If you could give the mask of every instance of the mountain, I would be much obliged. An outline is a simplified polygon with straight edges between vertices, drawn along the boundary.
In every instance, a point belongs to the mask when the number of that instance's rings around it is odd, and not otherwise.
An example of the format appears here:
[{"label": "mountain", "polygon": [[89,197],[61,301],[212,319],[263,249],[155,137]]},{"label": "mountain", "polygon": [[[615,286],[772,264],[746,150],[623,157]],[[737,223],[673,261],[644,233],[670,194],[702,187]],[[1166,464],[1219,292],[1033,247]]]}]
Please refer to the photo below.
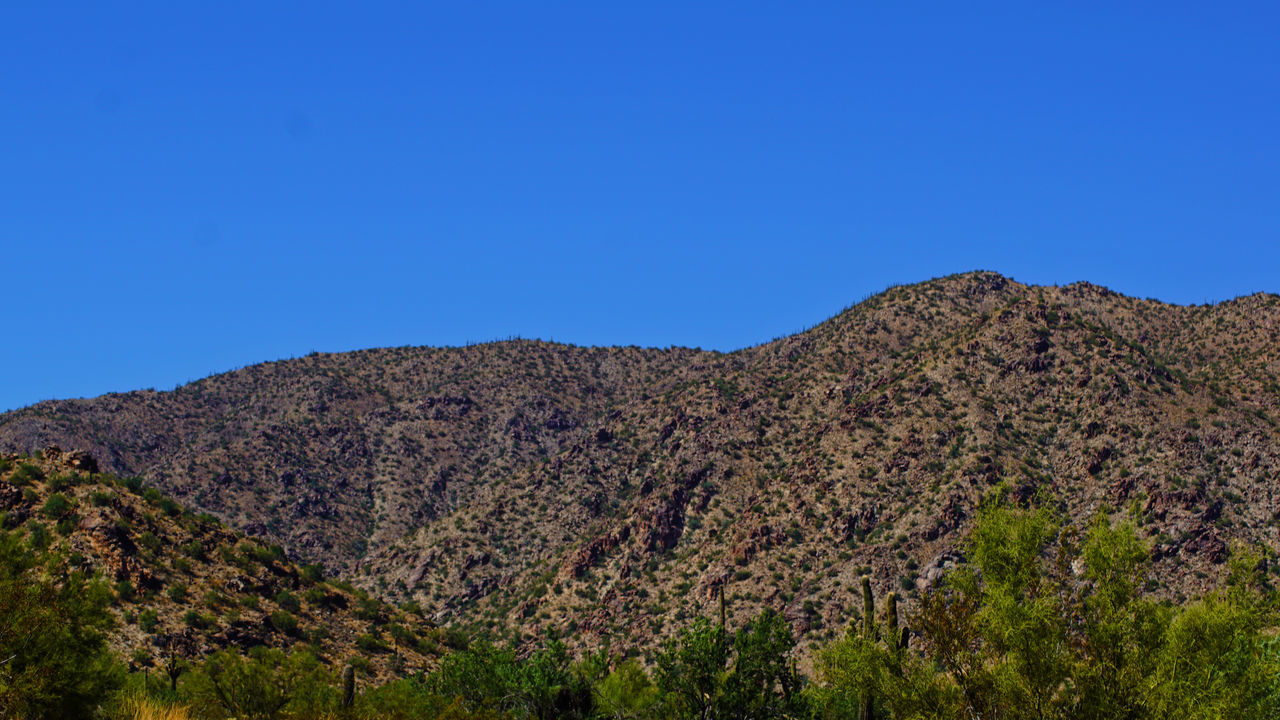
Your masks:
[{"label": "mountain", "polygon": [[568,629],[579,642],[645,647],[691,615],[709,612],[723,588],[732,617],[745,618],[764,605],[779,609],[811,641],[831,636],[852,615],[860,573],[871,572],[878,590],[922,588],[963,558],[962,543],[980,500],[998,487],[1018,500],[1051,502],[1078,526],[1100,513],[1132,516],[1150,540],[1161,593],[1174,597],[1209,586],[1236,540],[1280,550],[1277,425],[1280,415],[1280,298],[1262,293],[1214,305],[1184,307],[1130,298],[1087,283],[1058,287],[1031,287],[987,271],[888,289],[805,332],[728,354],[687,349],[587,348],[524,340],[454,348],[397,348],[311,356],[249,367],[176,388],[42,403],[0,416],[0,448],[29,453],[51,444],[88,449],[113,473],[141,476],[167,494],[247,532],[273,539],[300,561],[320,561],[388,600],[416,599],[435,622],[536,632],[545,625]]},{"label": "mountain", "polygon": [[78,571],[102,577],[107,583],[115,626],[109,637],[113,650],[137,669],[161,665],[172,657],[203,657],[223,648],[248,648],[259,645],[289,650],[305,645],[331,665],[359,665],[372,677],[386,679],[406,670],[431,668],[452,639],[417,615],[388,605],[341,581],[325,578],[317,565],[299,567],[286,559],[282,549],[229,529],[210,516],[195,514],[138,480],[99,473],[96,461],[87,453],[50,447],[33,457],[0,455],[0,529],[23,536],[31,548],[50,557],[55,577]]}]

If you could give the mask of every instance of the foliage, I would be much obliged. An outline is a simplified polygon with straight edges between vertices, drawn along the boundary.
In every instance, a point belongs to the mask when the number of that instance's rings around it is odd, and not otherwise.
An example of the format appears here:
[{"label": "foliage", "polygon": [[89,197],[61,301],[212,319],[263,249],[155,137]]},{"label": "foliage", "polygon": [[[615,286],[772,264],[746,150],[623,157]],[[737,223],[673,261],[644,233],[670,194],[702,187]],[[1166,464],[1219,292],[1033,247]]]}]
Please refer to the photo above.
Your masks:
[{"label": "foliage", "polygon": [[553,638],[522,661],[518,660],[514,652],[481,642],[447,656],[439,669],[428,677],[427,686],[437,695],[454,699],[469,711],[486,711],[511,714],[517,717],[545,719],[558,718],[585,718],[591,715],[593,704],[592,688],[584,676],[574,669],[565,645]]},{"label": "foliage", "polygon": [[795,643],[790,627],[783,618],[770,610],[766,610],[731,637],[722,625],[713,625],[704,618],[699,618],[666,643],[656,662],[656,676],[659,689],[672,695],[681,717],[702,718],[773,718],[792,717],[802,713],[801,681],[791,658]]},{"label": "foliage", "polygon": [[633,658],[622,662],[596,684],[597,712],[599,717],[615,720],[635,720],[660,716],[664,697],[660,689],[652,681],[639,663]]},{"label": "foliage", "polygon": [[[402,648],[452,648],[435,670],[374,685],[369,658],[260,648],[218,651],[203,659],[174,639],[193,635],[188,629],[162,627],[154,606],[124,611],[124,617],[152,636],[132,661],[150,669],[127,675],[105,646],[111,601],[154,600],[158,589],[121,581],[112,587],[79,571],[83,557],[54,553],[44,521],[73,524],[80,496],[62,495],[49,480],[44,505],[35,504],[36,488],[26,487],[24,498],[46,520],[28,519],[22,531],[0,532],[0,717],[225,718],[506,718],[511,720],[681,718],[1036,718],[1280,718],[1280,597],[1269,583],[1268,558],[1234,547],[1224,586],[1182,605],[1146,596],[1149,551],[1133,522],[1099,516],[1084,528],[1072,526],[1048,508],[1013,507],[996,496],[981,507],[960,566],[916,599],[904,629],[898,626],[897,597],[891,593],[877,616],[869,577],[863,578],[863,618],[816,657],[816,682],[808,684],[796,669],[791,625],[767,608],[740,629],[728,630],[723,598],[719,622],[698,618],[679,629],[652,658],[652,675],[641,662],[598,651],[575,659],[557,635],[505,645],[472,643],[456,628],[438,630],[425,642],[372,595],[355,591],[354,613],[372,623],[355,645],[369,653],[385,653],[386,667],[403,672]],[[311,566],[290,589],[277,592],[268,622],[284,634],[312,639],[314,652],[326,652],[326,624],[316,609],[333,606],[328,590],[348,586]],[[247,567],[284,562],[281,548],[246,541],[221,550]],[[212,628],[219,619],[192,606],[179,616],[188,627]],[[137,537],[144,554],[158,552],[164,543],[148,530]],[[184,603],[193,595],[183,582],[171,582],[167,596]],[[216,611],[229,601],[217,592],[206,592],[205,604]],[[182,552],[197,560],[206,550],[194,540]],[[190,570],[186,558],[173,558],[173,570]],[[306,615],[306,633],[295,614]]]},{"label": "foliage", "polygon": [[67,514],[72,510],[73,506],[72,502],[64,495],[60,493],[53,493],[47,499],[41,509],[41,514],[48,518],[55,520],[61,518]]},{"label": "foliage", "polygon": [[819,688],[811,695],[821,714],[832,718],[848,711],[867,688],[884,701],[884,717],[982,718],[1269,718],[1280,712],[1280,662],[1264,629],[1276,621],[1274,593],[1265,584],[1256,557],[1241,556],[1229,588],[1180,608],[1157,603],[1140,596],[1147,553],[1133,525],[1096,519],[1082,543],[1045,510],[1021,510],[994,502],[983,509],[968,547],[973,567],[953,572],[941,586],[925,594],[908,622],[918,635],[910,650],[896,657],[877,643],[851,633],[825,650],[818,661]]},{"label": "foliage", "polygon": [[315,717],[337,706],[337,689],[333,677],[311,653],[301,651],[288,655],[279,650],[257,647],[244,656],[230,651],[221,651],[209,657],[184,683],[184,695],[192,700],[192,709],[199,709],[200,717],[263,720],[292,716]]},{"label": "foliage", "polygon": [[118,685],[122,671],[108,650],[104,632],[111,626],[107,609],[112,593],[103,583],[89,579],[79,572],[66,570],[57,556],[27,548],[14,533],[0,532],[0,717],[85,717],[98,700]]}]

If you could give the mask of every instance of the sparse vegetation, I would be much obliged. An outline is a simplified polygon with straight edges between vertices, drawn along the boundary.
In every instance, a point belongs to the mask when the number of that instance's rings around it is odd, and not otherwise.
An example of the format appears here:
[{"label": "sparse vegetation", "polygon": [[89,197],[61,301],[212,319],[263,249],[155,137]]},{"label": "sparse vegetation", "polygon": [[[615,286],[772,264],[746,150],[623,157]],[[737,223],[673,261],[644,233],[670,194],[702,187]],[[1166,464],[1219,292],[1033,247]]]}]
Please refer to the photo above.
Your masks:
[{"label": "sparse vegetation", "polygon": [[[892,289],[798,335],[730,354],[677,349],[585,348],[521,340],[448,349],[404,348],[316,356],[246,368],[169,392],[47,403],[0,417],[0,446],[29,448],[59,438],[92,438],[113,465],[96,474],[71,470],[57,455],[1,457],[0,524],[37,549],[55,549],[78,567],[109,575],[122,658],[150,649],[155,638],[189,630],[210,645],[224,627],[287,653],[306,648],[330,664],[345,653],[368,689],[401,671],[433,667],[435,655],[469,637],[527,653],[551,626],[574,658],[603,646],[636,658],[657,695],[652,652],[704,614],[708,591],[724,587],[730,629],[744,628],[762,607],[773,607],[790,622],[803,668],[860,613],[860,575],[870,574],[881,603],[895,590],[903,618],[912,618],[950,572],[975,560],[958,552],[975,527],[979,498],[1002,483],[1017,505],[1048,497],[1061,529],[1101,512],[1117,524],[1129,517],[1148,557],[1141,593],[1153,603],[1179,607],[1228,580],[1233,545],[1270,542],[1275,508],[1266,483],[1280,472],[1274,432],[1277,305],[1267,295],[1195,309],[1127,299],[1087,284],[1034,289],[987,272]],[[267,537],[235,536],[212,517]],[[297,621],[286,633],[271,618],[279,612]],[[327,565],[298,568],[290,558]],[[110,469],[147,478],[115,478]],[[634,672],[613,682],[639,683]]]}]

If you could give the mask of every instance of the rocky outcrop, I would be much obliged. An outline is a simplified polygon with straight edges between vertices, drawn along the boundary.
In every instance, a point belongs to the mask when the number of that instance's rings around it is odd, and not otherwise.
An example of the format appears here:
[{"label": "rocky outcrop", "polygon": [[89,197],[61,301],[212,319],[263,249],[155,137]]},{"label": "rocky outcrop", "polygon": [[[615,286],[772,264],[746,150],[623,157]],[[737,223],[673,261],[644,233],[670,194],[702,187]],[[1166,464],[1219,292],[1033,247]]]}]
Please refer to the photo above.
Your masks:
[{"label": "rocky outcrop", "polygon": [[562,564],[557,576],[561,580],[580,577],[607,555],[624,542],[630,535],[630,527],[625,525],[616,530],[597,537],[570,555]]}]

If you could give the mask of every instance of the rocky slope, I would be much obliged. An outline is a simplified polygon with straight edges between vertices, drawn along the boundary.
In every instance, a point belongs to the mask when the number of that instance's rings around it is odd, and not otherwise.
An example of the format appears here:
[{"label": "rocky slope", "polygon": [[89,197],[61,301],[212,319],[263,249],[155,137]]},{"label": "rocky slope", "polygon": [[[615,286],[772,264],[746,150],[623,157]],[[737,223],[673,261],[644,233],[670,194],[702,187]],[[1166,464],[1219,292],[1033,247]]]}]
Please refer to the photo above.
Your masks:
[{"label": "rocky slope", "polygon": [[1099,512],[1132,513],[1151,539],[1164,585],[1152,590],[1175,595],[1207,586],[1235,539],[1280,549],[1277,507],[1280,298],[1260,294],[1212,306],[1183,307],[1125,297],[1095,286],[1031,287],[991,273],[970,273],[885,291],[800,334],[729,354],[680,349],[586,348],[522,341],[450,349],[406,348],[324,355],[251,367],[162,393],[144,392],[41,404],[0,416],[0,447],[27,452],[51,443],[91,449],[113,471],[138,474],[192,506],[279,541],[292,555],[358,573],[364,585],[387,598],[416,598],[437,621],[535,631],[545,625],[572,628],[579,641],[643,646],[705,608],[723,587],[733,613],[744,617],[765,604],[781,609],[812,640],[839,628],[856,598],[855,577],[868,569],[881,587],[921,588],[952,562],[980,498],[1002,483],[1018,498],[1045,497],[1078,523]]},{"label": "rocky slope", "polygon": [[56,573],[76,569],[100,575],[108,584],[117,625],[110,638],[115,651],[136,667],[160,666],[170,657],[204,657],[216,650],[264,645],[288,650],[306,645],[331,665],[355,664],[372,677],[385,679],[399,672],[432,667],[450,639],[416,614],[390,606],[342,582],[325,578],[318,566],[299,567],[287,561],[282,549],[230,530],[208,515],[195,515],[138,480],[99,473],[95,460],[85,452],[64,452],[52,446],[32,457],[0,455],[0,530],[18,534],[34,548],[51,551],[57,559]]}]

